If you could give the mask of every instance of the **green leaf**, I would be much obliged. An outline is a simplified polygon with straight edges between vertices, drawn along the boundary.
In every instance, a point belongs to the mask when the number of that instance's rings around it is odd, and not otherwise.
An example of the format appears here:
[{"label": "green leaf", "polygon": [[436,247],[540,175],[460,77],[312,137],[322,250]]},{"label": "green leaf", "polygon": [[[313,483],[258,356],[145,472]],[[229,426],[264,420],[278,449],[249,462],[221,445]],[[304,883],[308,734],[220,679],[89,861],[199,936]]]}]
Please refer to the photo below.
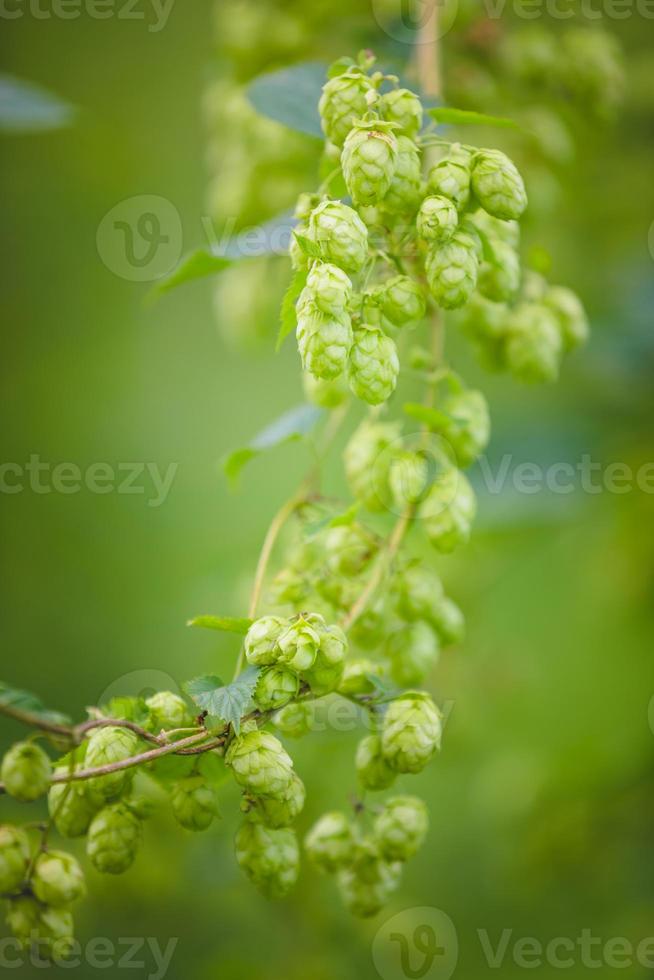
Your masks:
[{"label": "green leaf", "polygon": [[186,692],[202,710],[228,724],[232,725],[234,731],[238,734],[242,717],[249,710],[252,700],[252,696],[261,668],[250,666],[228,685],[223,685],[220,679],[213,675],[204,675],[188,682],[185,686]]},{"label": "green leaf", "polygon": [[344,56],[331,63],[331,64],[327,70],[327,78],[331,79],[339,76],[351,69],[356,67],[356,62],[350,57]]},{"label": "green leaf", "polygon": [[219,273],[233,264],[233,260],[224,256],[217,255],[206,249],[199,249],[183,257],[180,262],[172,272],[158,280],[148,295],[149,299],[153,299],[185,283]]},{"label": "green leaf", "polygon": [[440,106],[428,110],[428,114],[438,123],[453,125],[479,125],[501,128],[521,129],[520,125],[512,119],[489,115],[473,111],[456,109],[451,107]]},{"label": "green leaf", "polygon": [[320,139],[324,138],[317,107],[326,75],[326,65],[319,63],[304,63],[262,75],[254,79],[247,91],[248,97],[258,112],[294,130]]},{"label": "green leaf", "polygon": [[46,721],[56,724],[66,725],[71,723],[71,719],[63,714],[46,708],[41,700],[35,695],[30,692],[10,687],[0,681],[0,706],[4,706],[34,715]]},{"label": "green leaf", "polygon": [[441,410],[418,403],[407,403],[402,407],[405,414],[425,424],[431,428],[438,430],[449,423],[452,417],[447,413]]},{"label": "green leaf", "polygon": [[194,627],[201,627],[213,630],[229,632],[245,635],[254,620],[246,618],[221,617],[210,615],[200,615],[188,621],[186,625]]},{"label": "green leaf", "polygon": [[307,276],[307,270],[297,270],[294,275],[283,299],[280,314],[280,326],[276,344],[276,352],[280,349],[286,336],[294,330],[297,322],[296,313],[296,303],[300,295],[306,284]]},{"label": "green leaf", "polygon": [[293,233],[296,240],[304,253],[310,258],[320,259],[322,254],[319,245],[314,242],[310,239],[295,230]]},{"label": "green leaf", "polygon": [[328,527],[350,526],[356,519],[362,504],[357,501],[352,504],[347,510],[340,514],[333,517],[328,523]]},{"label": "green leaf", "polygon": [[223,462],[223,468],[226,475],[232,484],[236,483],[244,466],[251,460],[265,451],[290,441],[297,440],[307,435],[322,416],[322,410],[313,405],[303,404],[285,413],[264,429],[252,440],[248,446],[236,450],[227,456]]},{"label": "green leaf", "polygon": [[17,134],[52,130],[70,126],[75,120],[78,111],[75,107],[37,85],[8,75],[0,75],[0,132]]}]

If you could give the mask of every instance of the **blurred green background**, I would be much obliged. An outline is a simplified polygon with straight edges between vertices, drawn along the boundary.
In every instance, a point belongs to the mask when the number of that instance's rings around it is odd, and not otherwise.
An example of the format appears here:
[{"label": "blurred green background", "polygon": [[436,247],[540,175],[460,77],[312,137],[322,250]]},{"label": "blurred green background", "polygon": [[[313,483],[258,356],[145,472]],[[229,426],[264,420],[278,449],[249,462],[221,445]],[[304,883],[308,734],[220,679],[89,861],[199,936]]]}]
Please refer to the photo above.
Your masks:
[{"label": "blurred green background", "polygon": [[[304,59],[323,61],[370,45],[392,66],[407,62],[410,36],[393,30],[393,3],[284,4],[222,1],[175,5],[159,31],[152,7],[134,7],[143,17],[113,16],[39,17],[29,10],[3,24],[4,71],[41,84],[80,108],[75,126],[54,132],[3,137],[2,177],[6,250],[0,273],[4,305],[2,461],[23,465],[36,453],[45,463],[176,466],[172,488],[161,506],[150,506],[152,483],[140,477],[145,493],[2,492],[2,679],[77,717],[108,694],[175,686],[199,672],[221,672],[237,653],[234,641],[186,630],[186,619],[203,611],[242,616],[259,545],[269,520],[306,466],[307,448],[293,443],[250,465],[237,495],[228,491],[219,458],[302,398],[295,345],[273,356],[278,304],[288,273],[287,260],[255,260],[224,276],[213,304],[210,280],[184,287],[146,308],[147,285],[117,276],[102,260],[95,238],[104,215],[125,199],[153,194],[169,200],[180,216],[184,251],[206,242],[206,217],[244,225],[289,207],[318,165],[313,141],[250,124],[234,86],[265,69]],[[375,977],[371,941],[386,919],[407,908],[433,906],[452,918],[459,938],[458,978],[477,978],[489,971],[477,930],[487,930],[495,946],[505,929],[547,943],[552,937],[626,937],[635,944],[654,933],[652,698],[653,496],[636,487],[625,493],[526,494],[485,492],[477,472],[481,516],[471,545],[438,567],[469,620],[466,644],[443,659],[429,687],[450,710],[443,754],[410,787],[430,802],[431,835],[386,912],[370,922],[352,921],[341,909],[331,883],[306,870],[292,898],[273,906],[254,893],[236,869],[231,843],[239,809],[235,788],[225,788],[221,826],[198,838],[180,834],[163,814],[152,821],[137,865],[124,879],[107,881],[89,869],[90,897],[76,915],[81,944],[97,936],[179,938],[167,975],[170,979]],[[652,21],[639,14],[601,22],[623,45],[627,87],[615,107],[559,96],[538,74],[527,86],[507,69],[506,38],[550,32],[555,39],[570,25],[549,15],[526,21],[516,3],[491,19],[481,4],[460,3],[443,43],[446,97],[452,104],[504,113],[549,112],[540,145],[519,135],[502,141],[524,164],[533,208],[525,243],[549,251],[552,279],[578,289],[594,323],[591,346],[568,361],[557,386],[534,390],[482,374],[453,330],[447,344],[452,360],[490,398],[495,424],[488,465],[531,463],[625,462],[635,470],[653,459],[654,79]],[[309,791],[301,831],[324,809],[343,805],[352,786],[353,733],[316,735],[293,749]],[[564,121],[570,146],[555,154],[552,115]],[[326,472],[326,486],[339,486],[337,452]],[[509,946],[501,975],[521,976]],[[3,819],[24,819],[22,808],[3,801]],[[19,735],[19,726],[2,723],[3,745]],[[591,968],[576,957],[568,977],[584,976]],[[151,954],[141,950],[143,976],[156,972]],[[639,978],[650,971],[635,964],[621,972]],[[16,975],[37,977],[43,971],[25,965]],[[66,972],[91,977],[96,971],[84,965]],[[556,977],[558,969],[545,963],[537,974]]]}]

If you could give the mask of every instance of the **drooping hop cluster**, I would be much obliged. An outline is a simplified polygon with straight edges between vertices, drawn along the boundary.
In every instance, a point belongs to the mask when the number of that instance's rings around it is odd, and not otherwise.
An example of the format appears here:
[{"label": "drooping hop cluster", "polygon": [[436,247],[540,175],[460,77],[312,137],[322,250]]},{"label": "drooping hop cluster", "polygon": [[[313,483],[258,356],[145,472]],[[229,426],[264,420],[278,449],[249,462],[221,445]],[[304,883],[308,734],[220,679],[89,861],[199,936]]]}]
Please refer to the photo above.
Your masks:
[{"label": "drooping hop cluster", "polygon": [[342,811],[330,812],[321,817],[305,837],[304,846],[309,859],[320,871],[336,875],[337,885],[344,904],[355,916],[366,917],[375,915],[386,903],[400,881],[402,863],[414,856],[424,841],[428,828],[427,810],[422,800],[412,796],[391,797],[378,810],[370,828],[366,829],[363,824],[364,813],[350,820]]}]

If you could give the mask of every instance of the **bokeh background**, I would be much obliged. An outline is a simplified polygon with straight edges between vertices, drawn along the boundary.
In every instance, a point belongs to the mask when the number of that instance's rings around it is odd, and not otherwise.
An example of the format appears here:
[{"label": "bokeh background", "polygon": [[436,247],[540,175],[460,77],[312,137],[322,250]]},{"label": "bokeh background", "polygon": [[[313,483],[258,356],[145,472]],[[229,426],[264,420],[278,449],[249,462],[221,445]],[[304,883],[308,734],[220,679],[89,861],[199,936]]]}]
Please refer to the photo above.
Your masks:
[{"label": "bokeh background", "polygon": [[[316,142],[255,118],[239,88],[259,72],[298,61],[323,61],[372,46],[386,64],[403,68],[411,55],[411,33],[390,2],[274,3],[269,0],[224,0],[185,4],[177,0],[164,24],[147,4],[97,20],[83,6],[77,18],[42,17],[26,6],[2,24],[3,71],[40,84],[79,108],[74,125],[49,132],[2,136],[4,344],[0,367],[3,416],[1,461],[24,465],[34,453],[48,463],[176,466],[172,488],[161,506],[152,506],[152,483],[140,477],[144,492],[0,494],[2,679],[77,717],[108,694],[174,686],[199,673],[228,671],[237,651],[232,640],[186,629],[185,620],[200,612],[242,615],[260,541],[271,516],[306,467],[307,447],[295,442],[250,465],[234,495],[219,469],[221,457],[302,398],[296,351],[290,342],[274,356],[278,304],[290,270],[286,259],[253,259],[217,279],[189,284],[146,307],[148,283],[129,281],[104,262],[95,237],[104,216],[123,201],[146,194],[165,198],[179,215],[183,251],[206,243],[208,217],[218,235],[283,211],[313,181],[319,155]],[[78,938],[136,936],[180,939],[167,974],[170,980],[373,977],[372,941],[386,919],[407,908],[433,906],[452,918],[460,942],[457,978],[478,978],[489,969],[477,931],[538,939],[624,936],[635,943],[654,934],[652,631],[654,481],[649,467],[649,494],[635,486],[625,492],[517,493],[509,480],[499,495],[480,490],[480,516],[472,544],[438,568],[469,619],[466,644],[444,657],[428,686],[450,710],[443,754],[411,787],[428,800],[433,818],[427,847],[408,869],[388,912],[367,923],[352,921],[341,909],[331,883],[305,870],[291,899],[268,905],[242,879],[231,850],[239,800],[232,786],[223,793],[224,820],[206,835],[184,838],[165,814],[153,818],[135,869],[116,882],[89,871],[90,897],[77,914]],[[525,169],[531,201],[525,252],[582,295],[594,326],[591,345],[568,361],[557,386],[531,390],[481,372],[454,330],[448,340],[450,359],[490,398],[495,428],[487,463],[578,463],[586,453],[602,468],[619,461],[636,470],[653,460],[654,84],[653,24],[636,6],[618,20],[598,0],[599,24],[575,10],[572,22],[547,12],[528,20],[518,2],[491,17],[483,4],[459,2],[442,40],[446,99],[451,105],[519,116],[535,135],[469,134],[509,149]],[[302,829],[324,809],[342,805],[352,787],[354,732],[312,737],[293,750],[309,794]],[[583,42],[563,37],[574,27],[613,34],[621,55],[569,77],[563,90],[553,81],[552,60]],[[337,487],[339,444],[326,470],[326,485]],[[18,725],[1,723],[3,746],[19,735]],[[508,948],[501,975],[521,976]],[[3,819],[22,819],[24,811],[4,800]],[[577,957],[567,976],[585,976],[590,968]],[[141,951],[144,977],[155,970],[151,956]],[[622,972],[637,978],[649,972],[635,964]],[[15,975],[43,975],[25,965]],[[94,975],[86,964],[68,974]],[[540,977],[560,972],[545,963]]]}]

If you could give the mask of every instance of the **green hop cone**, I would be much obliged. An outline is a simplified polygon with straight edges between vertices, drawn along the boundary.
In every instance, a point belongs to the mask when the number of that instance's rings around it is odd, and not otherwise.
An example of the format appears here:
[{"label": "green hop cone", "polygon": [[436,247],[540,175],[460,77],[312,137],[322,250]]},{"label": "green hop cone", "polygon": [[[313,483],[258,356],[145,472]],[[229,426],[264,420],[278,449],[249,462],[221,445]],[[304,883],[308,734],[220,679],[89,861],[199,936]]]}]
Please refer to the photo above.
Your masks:
[{"label": "green hop cone", "polygon": [[156,732],[163,730],[171,730],[190,726],[193,719],[190,711],[185,701],[179,696],[171,692],[166,691],[157,693],[145,701],[150,711],[152,728]]},{"label": "green hop cone", "polygon": [[315,661],[311,669],[304,672],[303,676],[314,695],[321,696],[337,688],[341,681],[348,648],[347,638],[342,630],[336,625],[330,625],[321,632],[320,645]]},{"label": "green hop cone", "polygon": [[325,538],[325,546],[327,554],[327,566],[335,575],[348,577],[355,576],[363,572],[376,552],[376,542],[372,535],[358,523],[333,527],[329,530]]},{"label": "green hop cone", "polygon": [[254,821],[246,821],[239,830],[235,839],[236,858],[239,865],[256,888],[269,898],[280,898],[286,895],[296,883],[299,871],[299,848],[296,836],[293,830],[286,828],[275,829]]},{"label": "green hop cone", "polygon": [[466,543],[469,539],[477,508],[475,494],[465,475],[454,467],[448,467],[432,485],[427,497],[420,507],[420,517],[429,539],[436,549],[443,553],[450,553],[458,546]]},{"label": "green hop cone", "polygon": [[303,368],[316,377],[325,380],[332,380],[342,375],[345,369],[353,340],[352,326],[349,314],[344,312],[338,316],[327,315],[321,312],[311,298],[301,301],[309,293],[305,290],[298,305],[298,313],[297,340]]},{"label": "green hop cone", "polygon": [[68,905],[84,896],[86,892],[84,875],[82,869],[76,859],[66,852],[53,850],[40,854],[35,863],[32,878],[32,887],[34,894],[42,903],[57,908]]},{"label": "green hop cone", "polygon": [[354,851],[354,839],[351,823],[345,814],[339,811],[333,811],[325,814],[316,822],[307,834],[304,840],[304,848],[310,861],[320,870],[329,873],[334,873],[352,862]]},{"label": "green hop cone", "polygon": [[48,790],[52,773],[52,766],[49,757],[39,746],[32,742],[20,742],[13,745],[4,756],[0,770],[0,777],[4,783],[7,793],[22,802],[32,802],[45,794]]},{"label": "green hop cone", "polygon": [[326,627],[325,619],[319,614],[298,615],[292,620],[281,635],[279,641],[279,662],[298,672],[310,669],[313,665],[316,659],[321,640],[321,635]]},{"label": "green hop cone", "polygon": [[[396,164],[390,186],[383,200],[383,208],[386,220],[392,220],[398,216],[405,215],[412,216],[419,206],[423,193],[422,167],[419,149],[410,137],[400,135],[397,139],[397,153]],[[373,224],[382,223],[377,219]]]},{"label": "green hop cone", "polygon": [[216,794],[213,788],[205,781],[203,777],[198,775],[185,778],[174,783],[171,788],[171,804],[174,817],[183,828],[190,831],[202,831],[207,829],[219,813]]},{"label": "green hop cone", "polygon": [[[391,610],[382,598],[367,607],[352,626],[349,631],[354,644],[365,649],[374,649],[380,647],[387,633]],[[377,664],[376,674],[383,676],[383,664]],[[349,664],[345,667],[347,672]]]},{"label": "green hop cone", "polygon": [[328,80],[323,89],[318,108],[321,118],[322,128],[328,140],[337,146],[342,146],[355,121],[366,113],[368,107],[366,96],[374,90],[368,78],[360,72],[352,71]]},{"label": "green hop cone", "polygon": [[404,88],[400,88],[384,94],[380,102],[380,108],[386,120],[397,124],[399,128],[396,132],[408,137],[415,137],[421,131],[423,118],[423,109],[419,97],[414,93]]},{"label": "green hop cone", "polygon": [[455,309],[468,302],[476,286],[478,274],[479,261],[474,240],[470,235],[462,231],[457,231],[448,242],[434,247],[429,251],[425,264],[429,288],[438,305],[446,309]]},{"label": "green hop cone", "polygon": [[375,820],[373,833],[381,854],[387,861],[406,861],[417,853],[425,838],[429,824],[427,807],[422,800],[414,796],[398,796],[387,799],[382,810]]},{"label": "green hop cone", "polygon": [[275,798],[283,798],[292,780],[293,770],[293,762],[278,739],[269,733],[257,730],[243,733],[234,738],[227,751],[224,761],[232,770],[237,783],[248,793],[255,796]]},{"label": "green hop cone", "polygon": [[389,398],[396,386],[400,368],[396,345],[392,339],[384,334],[380,329],[364,325],[355,330],[348,368],[348,377],[351,389],[357,397],[371,405],[379,405]]},{"label": "green hop cone", "polygon": [[317,207],[321,200],[318,194],[304,192],[299,195],[293,213],[296,219],[301,222],[307,222],[312,211]]},{"label": "green hop cone", "polygon": [[371,511],[379,511],[384,509],[390,492],[388,483],[392,459],[391,447],[396,443],[400,436],[400,426],[396,423],[365,421],[355,430],[344,451],[344,461],[347,480],[353,496]]},{"label": "green hop cone", "polygon": [[505,341],[509,323],[509,307],[505,304],[495,303],[482,297],[479,293],[474,293],[469,303],[462,312],[459,324],[462,332],[471,342],[483,367],[487,370],[496,372],[506,369],[505,348]]},{"label": "green hop cone", "polygon": [[387,651],[391,664],[391,675],[396,684],[401,687],[420,685],[436,664],[439,657],[439,647],[438,638],[432,626],[424,621],[418,620],[403,627],[388,637]]},{"label": "green hop cone", "polygon": [[22,829],[9,825],[0,825],[0,894],[6,895],[19,891],[26,877],[30,860],[30,849],[28,836]]},{"label": "green hop cone", "polygon": [[562,336],[564,350],[569,351],[585,343],[588,339],[590,332],[588,320],[582,303],[578,296],[570,289],[560,286],[553,286],[546,289],[542,301],[556,316]]},{"label": "green hop cone", "polygon": [[394,325],[400,327],[424,318],[426,311],[426,300],[421,286],[412,278],[401,275],[393,278],[384,284],[381,299],[381,306],[383,314]]},{"label": "green hop cone", "polygon": [[465,618],[459,606],[450,598],[444,597],[439,604],[432,621],[437,634],[443,646],[447,646],[461,643],[465,635]]},{"label": "green hop cone", "polygon": [[99,811],[90,824],[87,841],[87,855],[96,869],[102,873],[122,874],[131,866],[135,858],[141,839],[141,822],[129,807],[122,803],[118,803],[105,807]]},{"label": "green hop cone", "polygon": [[384,665],[377,661],[365,658],[349,659],[345,666],[342,679],[339,685],[338,692],[346,696],[369,694],[375,690],[374,676],[383,676],[385,670]]},{"label": "green hop cone", "polygon": [[273,799],[245,796],[241,808],[251,819],[263,822],[269,827],[276,829],[290,826],[297,818],[302,811],[305,803],[306,793],[304,784],[297,774],[293,773],[292,781],[283,797],[279,799]]},{"label": "green hop cone", "polygon": [[406,620],[410,622],[422,619],[434,624],[437,612],[444,598],[443,586],[437,573],[424,565],[416,564],[409,566],[403,570],[396,581],[397,603],[398,613]]},{"label": "green hop cone", "polygon": [[401,866],[396,862],[390,864],[377,859],[375,866],[374,880],[363,880],[356,868],[345,868],[338,872],[337,881],[340,895],[345,906],[353,915],[363,918],[368,918],[374,916],[386,905],[392,894],[398,887],[401,875]]},{"label": "green hop cone", "polygon": [[72,913],[62,908],[51,908],[39,902],[31,896],[23,896],[9,901],[6,920],[10,930],[24,948],[36,947],[40,955],[58,960],[70,954],[73,942],[74,928]]},{"label": "green hop cone", "polygon": [[548,307],[540,303],[521,303],[512,310],[508,321],[505,354],[507,366],[513,375],[520,380],[527,383],[553,382],[557,379],[562,353],[562,338],[556,316]]},{"label": "green hop cone", "polygon": [[245,637],[244,646],[246,658],[249,664],[259,666],[264,666],[276,663],[279,656],[278,642],[279,638],[288,625],[288,621],[281,617],[275,616],[266,616],[258,619],[251,625]]},{"label": "green hop cone", "polygon": [[325,201],[311,212],[308,235],[320,250],[322,258],[349,273],[358,273],[362,268],[368,255],[368,230],[355,210],[339,201]]},{"label": "green hop cone", "polygon": [[[48,794],[48,811],[57,831],[62,837],[73,838],[84,836],[87,832],[92,819],[97,811],[97,807],[89,797],[85,781],[69,782],[52,784]],[[55,768],[55,775],[63,775],[70,772],[67,766]]]},{"label": "green hop cone", "polygon": [[442,723],[440,713],[429,695],[419,691],[409,691],[392,701],[389,705],[384,718],[381,736],[381,746],[384,759],[393,771],[401,773],[417,773],[423,770],[440,744],[442,735]]},{"label": "green hop cone", "polygon": [[495,149],[485,149],[477,152],[473,160],[471,180],[472,188],[477,199],[484,209],[492,216],[504,220],[517,220],[527,207],[527,197],[522,177],[513,163],[503,152]]},{"label": "green hop cone", "polygon": [[347,274],[337,266],[331,263],[315,262],[307,278],[307,287],[317,307],[322,313],[332,316],[341,316],[346,310],[350,302],[352,294],[352,283]]},{"label": "green hop cone", "polygon": [[429,464],[425,455],[419,452],[405,451],[397,453],[392,462],[389,477],[389,484],[393,500],[398,509],[403,510],[410,506],[418,504],[423,498],[429,486]]},{"label": "green hop cone", "polygon": [[307,371],[303,373],[302,378],[304,393],[308,401],[316,406],[330,410],[337,408],[345,402],[349,393],[345,380],[343,376],[328,380],[316,377]]},{"label": "green hop cone", "polygon": [[469,216],[471,223],[489,239],[494,240],[499,239],[518,252],[521,237],[519,221],[510,220],[502,220],[494,217],[481,208]]},{"label": "green hop cone", "polygon": [[300,738],[309,733],[314,725],[314,708],[312,702],[295,702],[287,705],[275,713],[272,719],[273,724],[281,734],[293,738]]},{"label": "green hop cone", "polygon": [[454,452],[459,465],[464,468],[470,465],[486,447],[490,438],[490,416],[486,399],[480,391],[469,389],[450,392],[440,405],[445,415],[438,431],[448,443]]},{"label": "green hop cone", "polygon": [[262,711],[267,711],[281,708],[296,697],[299,689],[299,681],[297,673],[283,666],[272,666],[263,669],[259,675],[253,696],[254,701],[258,709]]},{"label": "green hop cone", "polygon": [[450,155],[437,163],[430,171],[428,177],[428,187],[431,194],[449,199],[459,212],[465,208],[470,198],[471,175],[467,155],[459,153],[451,153]]},{"label": "green hop cone", "polygon": [[[138,737],[127,729],[110,726],[94,730],[88,740],[85,758],[86,768],[94,768],[122,761],[137,754],[139,743]],[[92,802],[99,805],[119,797],[131,783],[133,773],[129,768],[87,780],[87,791]]]},{"label": "green hop cone", "polygon": [[345,142],[341,159],[344,180],[353,201],[358,205],[374,205],[382,201],[389,189],[397,166],[398,148],[397,140],[391,131],[384,128],[382,123],[357,124],[349,134]]},{"label": "green hop cone", "polygon": [[498,239],[491,241],[493,256],[492,261],[483,261],[480,267],[478,279],[478,290],[485,297],[495,302],[508,302],[516,296],[520,288],[521,272],[519,256],[512,247]]},{"label": "green hop cone", "polygon": [[355,765],[359,781],[364,789],[376,791],[386,789],[394,782],[396,774],[387,761],[382,753],[382,746],[380,737],[374,733],[360,740],[357,747],[355,758]]},{"label": "green hop cone", "polygon": [[458,212],[453,202],[447,197],[433,195],[424,199],[420,207],[416,220],[417,231],[420,237],[430,243],[441,244],[449,241],[456,230],[458,225]]}]

